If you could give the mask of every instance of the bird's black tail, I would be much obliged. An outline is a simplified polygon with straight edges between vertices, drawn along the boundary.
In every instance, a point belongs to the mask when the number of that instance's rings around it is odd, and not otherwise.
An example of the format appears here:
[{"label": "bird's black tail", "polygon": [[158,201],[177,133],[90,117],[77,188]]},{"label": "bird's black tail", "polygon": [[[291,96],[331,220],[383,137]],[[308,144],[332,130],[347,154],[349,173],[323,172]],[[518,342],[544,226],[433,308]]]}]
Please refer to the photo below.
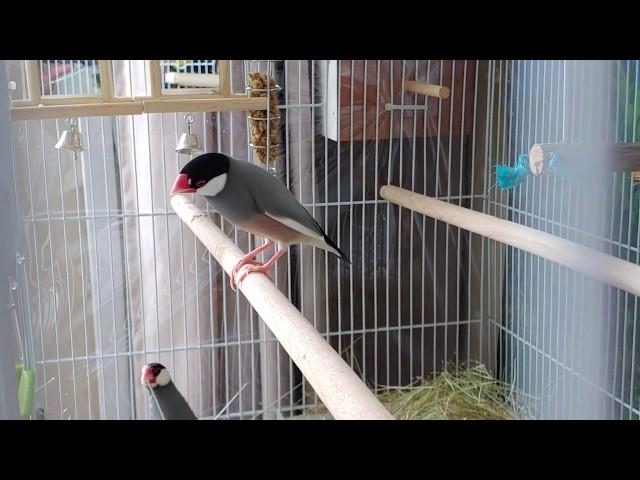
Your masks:
[{"label": "bird's black tail", "polygon": [[[351,265],[351,262],[349,258],[326,234],[318,222],[314,220],[320,233],[322,233],[324,237],[325,242],[334,249],[338,252],[338,255],[341,260]],[[330,252],[333,253],[335,252]]]},{"label": "bird's black tail", "polygon": [[350,266],[351,262],[350,259],[325,233],[324,236],[325,242],[337,251],[341,260],[349,264]]}]

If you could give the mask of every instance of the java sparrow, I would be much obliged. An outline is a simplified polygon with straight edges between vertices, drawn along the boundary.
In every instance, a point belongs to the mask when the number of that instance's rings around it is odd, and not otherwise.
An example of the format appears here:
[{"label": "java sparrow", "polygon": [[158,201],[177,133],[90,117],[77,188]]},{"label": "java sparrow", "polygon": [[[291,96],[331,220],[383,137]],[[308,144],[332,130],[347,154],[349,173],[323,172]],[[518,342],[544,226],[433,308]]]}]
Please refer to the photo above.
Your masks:
[{"label": "java sparrow", "polygon": [[[267,242],[247,254],[236,264],[230,276],[231,289],[252,272],[266,273],[273,267],[278,259],[284,255],[291,244],[307,244],[330,252],[350,264],[349,259],[325,233],[318,223],[282,182],[265,170],[249,162],[236,160],[222,153],[206,153],[193,159],[186,164],[174,182],[171,194],[194,193],[204,196],[212,208],[239,229],[265,237]],[[258,254],[271,246],[274,242],[278,242],[278,251],[264,264],[254,259]]]},{"label": "java sparrow", "polygon": [[197,420],[196,416],[185,399],[172,381],[168,370],[162,365],[158,363],[151,363],[146,365],[142,368],[141,383],[149,389],[151,407],[154,418],[168,420]]}]

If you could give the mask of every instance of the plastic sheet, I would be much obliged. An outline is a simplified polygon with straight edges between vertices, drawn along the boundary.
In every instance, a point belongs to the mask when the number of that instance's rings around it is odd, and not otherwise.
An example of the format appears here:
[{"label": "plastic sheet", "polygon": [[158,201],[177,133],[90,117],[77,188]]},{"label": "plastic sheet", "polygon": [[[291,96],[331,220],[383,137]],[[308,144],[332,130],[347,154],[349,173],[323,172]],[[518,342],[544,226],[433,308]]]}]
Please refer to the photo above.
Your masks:
[{"label": "plastic sheet", "polygon": [[[243,297],[230,290],[227,276],[170,209],[168,194],[173,178],[189,158],[174,152],[177,140],[186,127],[181,114],[152,114],[128,117],[79,119],[87,150],[78,161],[53,147],[64,125],[63,120],[18,122],[15,126],[16,178],[25,241],[27,302],[37,374],[36,408],[44,409],[45,418],[149,418],[148,400],[139,380],[140,369],[146,362],[162,362],[200,418],[278,418],[291,416],[318,399]],[[477,357],[480,307],[480,240],[458,230],[386,204],[377,192],[387,182],[474,208],[480,208],[486,170],[480,147],[471,145],[475,112],[483,108],[476,98],[476,61],[338,61],[333,78],[330,62],[306,61],[278,62],[275,71],[280,91],[280,152],[276,161],[277,174],[352,260],[351,267],[325,252],[295,245],[276,268],[275,283],[370,385],[406,385],[419,376],[431,376],[448,360]],[[249,144],[245,112],[195,114],[194,130],[207,151],[220,151],[242,160],[258,162]],[[115,61],[116,91],[145,92],[144,70],[137,62]],[[443,100],[401,92],[405,78],[450,86],[451,98]],[[224,229],[245,252],[260,242],[217,217]],[[242,62],[233,62],[232,91],[242,90],[246,77]],[[386,104],[411,106],[415,109],[384,109]],[[203,199],[196,198],[198,207],[208,209]]]}]

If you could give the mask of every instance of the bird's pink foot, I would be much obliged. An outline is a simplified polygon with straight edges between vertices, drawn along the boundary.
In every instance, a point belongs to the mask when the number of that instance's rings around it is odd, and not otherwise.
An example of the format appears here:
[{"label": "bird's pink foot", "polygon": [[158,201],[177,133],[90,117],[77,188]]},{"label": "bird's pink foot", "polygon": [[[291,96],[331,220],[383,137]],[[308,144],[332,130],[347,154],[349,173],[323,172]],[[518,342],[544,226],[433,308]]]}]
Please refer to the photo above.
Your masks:
[{"label": "bird's pink foot", "polygon": [[236,291],[236,286],[238,283],[236,279],[237,276],[242,267],[248,266],[263,265],[263,263],[257,260],[253,259],[243,259],[236,264],[229,277],[230,281],[230,286],[233,291]]},{"label": "bird's pink foot", "polygon": [[[282,257],[286,253],[286,249],[280,248],[269,261],[261,265],[245,265],[239,273],[239,277],[236,282],[239,284],[251,273],[259,272],[265,274],[274,267],[278,259]],[[266,276],[271,279],[268,275]]]},{"label": "bird's pink foot", "polygon": [[267,272],[272,268],[272,265],[262,264],[253,264],[251,265],[244,265],[239,272],[239,277],[235,280],[238,285],[251,273],[259,272],[265,274],[269,279],[273,281]]},{"label": "bird's pink foot", "polygon": [[243,266],[248,265],[262,265],[263,263],[254,259],[260,253],[265,250],[272,245],[273,245],[273,241],[267,241],[267,242],[248,253],[243,257],[241,258],[233,269],[230,275],[230,286],[232,290],[236,291],[236,277],[239,271]]}]

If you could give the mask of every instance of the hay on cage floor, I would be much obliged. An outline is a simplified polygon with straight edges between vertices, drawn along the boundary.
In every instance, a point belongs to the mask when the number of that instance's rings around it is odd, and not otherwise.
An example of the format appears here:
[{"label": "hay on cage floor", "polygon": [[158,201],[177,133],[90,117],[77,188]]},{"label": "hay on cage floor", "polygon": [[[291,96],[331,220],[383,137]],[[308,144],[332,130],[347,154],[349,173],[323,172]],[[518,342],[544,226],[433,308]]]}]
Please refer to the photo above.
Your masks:
[{"label": "hay on cage floor", "polygon": [[[482,364],[473,364],[466,367],[451,367],[434,378],[409,387],[399,388],[385,388],[377,392],[377,397],[397,420],[472,420],[489,419],[500,420],[514,420],[519,418],[514,409],[514,391],[512,386],[496,380]],[[327,418],[331,418],[323,404],[307,409],[304,416],[310,418],[318,418],[324,414]]]}]

